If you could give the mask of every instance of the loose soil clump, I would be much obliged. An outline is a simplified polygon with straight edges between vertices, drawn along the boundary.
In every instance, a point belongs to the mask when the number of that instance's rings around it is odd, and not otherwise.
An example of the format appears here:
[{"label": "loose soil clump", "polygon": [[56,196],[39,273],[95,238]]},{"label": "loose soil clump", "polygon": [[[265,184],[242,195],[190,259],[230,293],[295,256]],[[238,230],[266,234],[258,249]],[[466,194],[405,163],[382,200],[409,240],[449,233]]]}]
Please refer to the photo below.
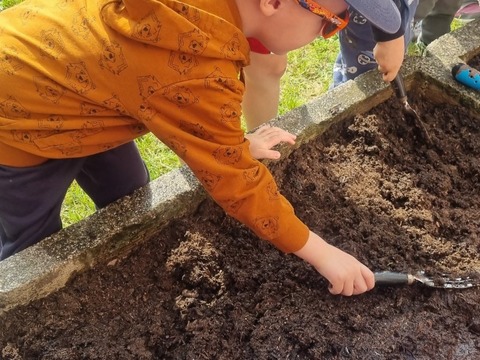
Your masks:
[{"label": "loose soil clump", "polygon": [[[211,200],[205,200],[193,215],[177,219],[153,238],[143,243],[126,256],[75,276],[66,287],[45,298],[11,310],[0,318],[0,350],[2,359],[221,359],[235,360],[256,359],[480,359],[480,289],[455,290],[433,289],[419,284],[401,287],[377,287],[367,294],[349,298],[329,295],[327,282],[310,266],[294,256],[283,254],[267,243],[259,240],[247,229],[229,217]],[[444,96],[441,91],[419,85],[409,101],[425,123],[433,144],[425,145],[413,125],[403,115],[401,106],[394,98],[364,114],[333,125],[322,135],[297,149],[286,159],[270,166],[284,195],[293,203],[299,217],[330,242],[357,257],[373,270],[414,271],[423,270],[435,276],[442,273],[478,277],[480,242],[480,116],[469,112]]]}]

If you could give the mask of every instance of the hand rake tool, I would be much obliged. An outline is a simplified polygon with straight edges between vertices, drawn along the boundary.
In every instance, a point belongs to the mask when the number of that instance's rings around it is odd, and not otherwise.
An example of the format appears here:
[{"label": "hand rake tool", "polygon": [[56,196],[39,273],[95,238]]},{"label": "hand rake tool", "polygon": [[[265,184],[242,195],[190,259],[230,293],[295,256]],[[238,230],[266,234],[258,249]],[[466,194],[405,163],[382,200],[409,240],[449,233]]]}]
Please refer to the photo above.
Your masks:
[{"label": "hand rake tool", "polygon": [[402,76],[399,72],[391,84],[397,97],[403,105],[404,114],[412,119],[414,125],[419,131],[422,137],[427,144],[432,144],[431,139],[426,129],[424,124],[417,113],[410,105],[408,101],[406,90]]},{"label": "hand rake tool", "polygon": [[415,274],[387,271],[375,272],[375,281],[376,285],[381,286],[404,285],[411,285],[417,283],[427,287],[447,289],[463,289],[475,287],[480,285],[479,279],[473,279],[469,277],[458,278],[451,278],[444,274],[437,276],[428,277],[423,271],[420,271]]}]

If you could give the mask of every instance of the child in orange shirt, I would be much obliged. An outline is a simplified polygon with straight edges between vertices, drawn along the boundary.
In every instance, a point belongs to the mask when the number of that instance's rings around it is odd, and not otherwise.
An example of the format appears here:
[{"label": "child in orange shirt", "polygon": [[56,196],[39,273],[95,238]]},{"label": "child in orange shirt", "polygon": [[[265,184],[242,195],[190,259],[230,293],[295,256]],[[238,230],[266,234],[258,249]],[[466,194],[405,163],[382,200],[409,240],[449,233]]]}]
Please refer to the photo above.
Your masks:
[{"label": "child in orange shirt", "polygon": [[[247,225],[261,238],[269,241],[284,252],[293,253],[312,264],[331,284],[330,293],[349,296],[362,293],[374,287],[374,274],[355,258],[331,245],[315,234],[296,216],[290,203],[280,194],[270,173],[254,156],[268,155],[272,145],[282,141],[293,143],[294,136],[273,127],[270,135],[246,138],[240,124],[243,85],[238,75],[249,62],[250,46],[256,40],[275,53],[282,54],[311,42],[315,38],[336,31],[346,25],[344,0],[226,0],[222,1],[110,0],[27,0],[0,13],[0,255],[4,259],[60,229],[60,205],[71,182],[76,179],[99,208],[149,182],[148,175],[132,140],[151,131],[175,152],[192,170],[209,193],[224,210]],[[380,25],[400,27],[400,17],[396,8],[381,0],[348,0],[361,6]]]},{"label": "child in orange shirt", "polygon": [[[385,81],[392,81],[398,72],[403,61],[406,47],[411,38],[413,17],[419,0],[385,0],[379,4],[362,1],[352,1],[346,0],[350,20],[347,26],[338,33],[340,50],[333,68],[332,88],[377,67]],[[280,81],[287,65],[287,54],[279,54],[262,49],[258,51],[253,47],[251,57],[251,65],[245,68],[246,92],[244,98],[243,109],[248,130],[253,129],[276,116],[278,109],[280,90]],[[383,6],[397,6],[401,19],[401,25],[389,22],[389,17],[383,17],[384,23],[377,22],[382,18]],[[379,6],[376,11],[364,12],[365,6]]]}]

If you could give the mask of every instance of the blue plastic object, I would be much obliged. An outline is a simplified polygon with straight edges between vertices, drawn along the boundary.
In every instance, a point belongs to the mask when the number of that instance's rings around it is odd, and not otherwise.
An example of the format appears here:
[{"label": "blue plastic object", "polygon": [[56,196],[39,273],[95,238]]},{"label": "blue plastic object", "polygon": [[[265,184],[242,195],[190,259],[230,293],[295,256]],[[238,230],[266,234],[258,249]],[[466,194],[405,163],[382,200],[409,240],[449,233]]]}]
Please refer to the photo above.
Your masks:
[{"label": "blue plastic object", "polygon": [[452,68],[452,74],[455,79],[459,82],[467,86],[476,90],[480,90],[480,72],[466,64],[462,63],[459,63]]}]

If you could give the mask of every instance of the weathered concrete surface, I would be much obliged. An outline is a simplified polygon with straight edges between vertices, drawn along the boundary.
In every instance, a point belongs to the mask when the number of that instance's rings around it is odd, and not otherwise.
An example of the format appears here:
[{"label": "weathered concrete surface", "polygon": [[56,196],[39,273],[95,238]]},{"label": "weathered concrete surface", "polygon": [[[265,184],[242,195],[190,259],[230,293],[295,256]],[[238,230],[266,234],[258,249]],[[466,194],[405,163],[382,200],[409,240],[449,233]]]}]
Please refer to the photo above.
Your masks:
[{"label": "weathered concrete surface", "polygon": [[447,34],[433,42],[428,47],[427,55],[424,60],[418,63],[419,71],[424,74],[426,79],[443,87],[447,93],[459,100],[461,104],[473,110],[480,110],[480,92],[476,91],[457,82],[452,75],[451,70],[457,63],[467,63],[474,57],[480,54],[480,18],[467,24],[460,30]]},{"label": "weathered concrete surface", "polygon": [[139,242],[150,237],[172,219],[192,211],[206,196],[204,191],[188,169],[182,167],[163,176],[133,194],[118,201],[97,212],[91,216],[45,239],[38,244],[0,262],[0,314],[16,305],[26,303],[34,299],[42,297],[64,286],[73,273],[92,266],[99,262],[108,261],[125,253]]},{"label": "weathered concrete surface", "polygon": [[[191,213],[207,195],[187,168],[182,168],[159,178],[133,195],[125,198],[105,208],[86,219],[57,233],[34,246],[0,263],[0,314],[10,308],[43,297],[64,286],[73,273],[84,270],[100,262],[107,262],[128,252],[130,248],[159,231],[172,219]],[[371,109],[392,96],[392,88],[383,82],[375,71],[347,83],[271,122],[298,135],[296,147],[318,136],[332,123]],[[428,48],[428,55],[424,58],[408,58],[402,69],[407,89],[414,82],[433,82],[465,106],[480,111],[480,94],[456,82],[451,75],[451,67],[461,61],[466,62],[480,53],[480,21],[476,21],[432,43]],[[286,156],[295,148],[282,145],[279,150]]]}]

